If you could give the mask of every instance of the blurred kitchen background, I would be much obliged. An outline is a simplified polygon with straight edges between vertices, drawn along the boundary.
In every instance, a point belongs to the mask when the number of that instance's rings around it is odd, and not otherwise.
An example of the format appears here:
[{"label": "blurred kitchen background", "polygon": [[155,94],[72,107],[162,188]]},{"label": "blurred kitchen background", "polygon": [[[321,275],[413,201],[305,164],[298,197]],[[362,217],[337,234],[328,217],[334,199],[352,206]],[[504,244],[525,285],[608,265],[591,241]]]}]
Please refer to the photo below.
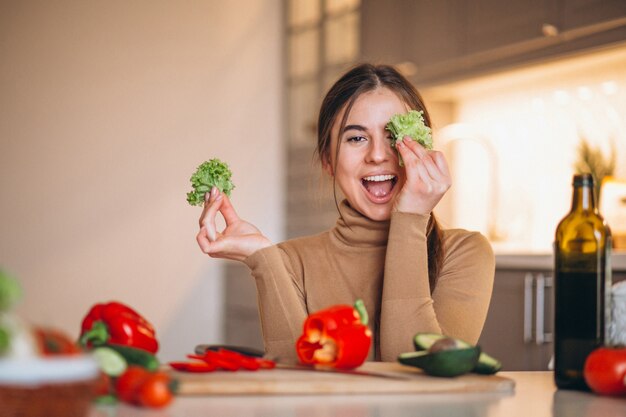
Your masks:
[{"label": "blurred kitchen background", "polygon": [[[571,178],[578,166],[591,163],[605,180],[600,205],[617,237],[626,236],[626,4],[624,0],[447,0],[361,0],[117,1],[0,1],[0,266],[19,278],[27,293],[18,310],[29,320],[57,326],[76,336],[82,316],[94,302],[116,299],[131,304],[155,323],[161,340],[163,360],[180,358],[198,343],[221,342],[260,345],[254,285],[244,265],[204,257],[194,242],[200,210],[184,201],[192,171],[203,161],[216,156],[230,163],[236,188],[232,199],[240,215],[255,224],[275,241],[325,230],[334,224],[336,212],[331,189],[313,157],[317,111],[322,95],[338,75],[358,61],[396,64],[420,89],[433,118],[435,147],[446,153],[455,183],[436,211],[444,226],[479,230],[490,238],[499,259],[496,286],[483,342],[488,346],[516,325],[524,330],[523,341],[500,342],[504,351],[523,350],[508,369],[544,369],[550,350],[551,243],[558,220],[570,209]],[[625,243],[618,243],[615,276],[626,278]],[[506,316],[509,322],[497,322],[495,316]]]}]

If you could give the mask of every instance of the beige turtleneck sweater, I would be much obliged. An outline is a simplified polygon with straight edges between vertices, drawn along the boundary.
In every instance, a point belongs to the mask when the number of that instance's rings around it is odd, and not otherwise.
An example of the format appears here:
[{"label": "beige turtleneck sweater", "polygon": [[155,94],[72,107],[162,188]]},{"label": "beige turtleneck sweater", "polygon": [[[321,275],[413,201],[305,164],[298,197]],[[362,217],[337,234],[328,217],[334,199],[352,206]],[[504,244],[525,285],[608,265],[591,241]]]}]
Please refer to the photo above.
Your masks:
[{"label": "beige turtleneck sweater", "polygon": [[397,212],[393,212],[390,220],[381,222],[368,219],[355,210],[344,200],[340,205],[341,216],[332,230],[313,236],[294,239],[255,252],[245,260],[256,282],[259,308],[266,353],[281,359],[296,360],[295,343],[302,332],[302,325],[308,314],[335,304],[353,304],[356,299],[363,299],[368,312],[375,341],[369,359],[395,361],[399,353],[413,351],[413,336],[418,332],[430,332],[446,334],[474,344],[479,338],[489,306],[494,276],[495,260],[490,244],[481,234],[458,229],[443,230],[444,261],[432,296],[429,287],[427,257],[426,232],[429,216]]}]

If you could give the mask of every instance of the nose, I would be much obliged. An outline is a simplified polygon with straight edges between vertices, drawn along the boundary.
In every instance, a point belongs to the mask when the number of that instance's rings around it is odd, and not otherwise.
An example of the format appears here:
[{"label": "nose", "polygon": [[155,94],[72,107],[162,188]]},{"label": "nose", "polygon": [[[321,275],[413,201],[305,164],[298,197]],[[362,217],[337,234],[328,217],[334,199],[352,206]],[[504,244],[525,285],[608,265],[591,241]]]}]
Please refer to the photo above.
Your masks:
[{"label": "nose", "polygon": [[382,137],[374,137],[370,142],[367,150],[366,157],[366,162],[371,163],[381,163],[387,161],[390,155],[391,147],[389,142],[386,138]]}]

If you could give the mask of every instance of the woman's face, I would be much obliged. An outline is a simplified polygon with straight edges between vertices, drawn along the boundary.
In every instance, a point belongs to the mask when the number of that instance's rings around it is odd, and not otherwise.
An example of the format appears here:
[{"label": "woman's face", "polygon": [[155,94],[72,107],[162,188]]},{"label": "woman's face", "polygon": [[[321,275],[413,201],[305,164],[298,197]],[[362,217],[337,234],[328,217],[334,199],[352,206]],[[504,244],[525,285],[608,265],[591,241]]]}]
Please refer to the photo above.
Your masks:
[{"label": "woman's face", "polygon": [[[384,127],[395,113],[405,113],[409,108],[397,95],[387,88],[379,88],[359,96],[354,103],[342,132],[338,132],[346,108],[339,112],[331,130],[330,160],[324,163],[325,170],[335,177],[336,182],[352,207],[370,219],[380,221],[389,219],[394,200],[405,181],[405,170],[399,166],[397,152],[391,145],[391,135]],[[336,157],[336,147],[341,143],[339,153]]]}]

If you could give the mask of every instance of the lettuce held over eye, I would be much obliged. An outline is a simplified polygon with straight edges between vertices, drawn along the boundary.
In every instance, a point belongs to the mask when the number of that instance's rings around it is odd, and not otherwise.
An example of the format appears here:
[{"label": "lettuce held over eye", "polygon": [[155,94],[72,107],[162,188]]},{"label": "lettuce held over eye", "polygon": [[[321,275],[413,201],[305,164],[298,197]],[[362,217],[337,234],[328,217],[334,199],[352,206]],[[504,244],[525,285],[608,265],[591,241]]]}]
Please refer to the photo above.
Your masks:
[{"label": "lettuce held over eye", "polygon": [[231,180],[232,174],[227,164],[216,158],[214,158],[200,165],[190,179],[193,190],[187,194],[187,200],[190,205],[199,206],[203,205],[205,193],[210,192],[213,186],[217,187],[220,191],[229,196],[231,192],[235,187]]},{"label": "lettuce held over eye", "polygon": [[[422,111],[411,110],[404,114],[395,114],[386,125],[386,129],[392,134],[392,146],[395,146],[397,141],[406,136],[410,137],[415,141],[419,143],[429,150],[433,148],[431,129],[427,126],[425,124]],[[402,158],[400,156],[400,164],[402,167],[403,163]]]}]

